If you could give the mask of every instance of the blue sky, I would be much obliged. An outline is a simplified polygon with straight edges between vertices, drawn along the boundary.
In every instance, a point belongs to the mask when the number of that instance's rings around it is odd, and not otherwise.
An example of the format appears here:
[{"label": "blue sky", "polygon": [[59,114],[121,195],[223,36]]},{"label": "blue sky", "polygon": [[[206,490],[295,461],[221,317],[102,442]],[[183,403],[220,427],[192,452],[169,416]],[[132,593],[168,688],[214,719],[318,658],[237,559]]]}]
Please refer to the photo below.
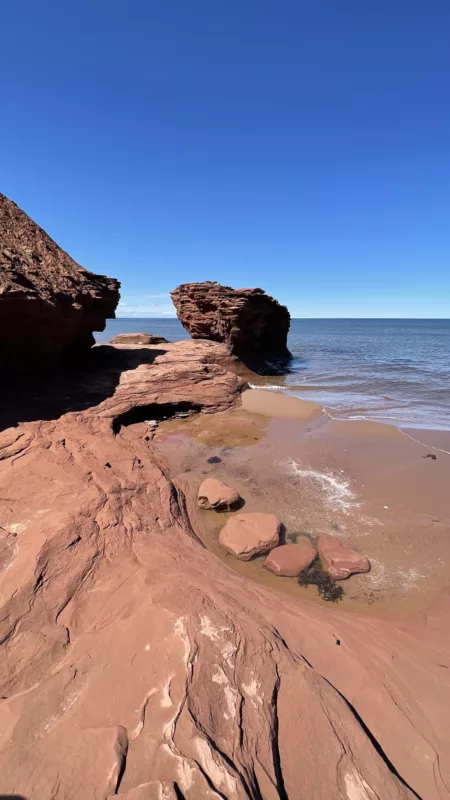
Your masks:
[{"label": "blue sky", "polygon": [[1,4],[0,190],[16,201],[87,269],[117,277],[122,281],[121,316],[173,314],[168,291],[181,282],[211,279],[235,286],[260,286],[288,305],[293,316],[400,316],[449,317],[450,297],[450,3],[446,0],[379,0],[372,2],[357,0],[99,0],[24,0]]}]

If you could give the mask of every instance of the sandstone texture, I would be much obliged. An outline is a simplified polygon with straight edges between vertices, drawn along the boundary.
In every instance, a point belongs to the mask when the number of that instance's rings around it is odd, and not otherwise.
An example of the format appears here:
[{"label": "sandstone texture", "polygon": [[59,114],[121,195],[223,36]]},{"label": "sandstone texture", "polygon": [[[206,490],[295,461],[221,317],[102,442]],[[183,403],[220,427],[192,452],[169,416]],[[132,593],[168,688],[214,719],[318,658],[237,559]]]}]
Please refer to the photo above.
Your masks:
[{"label": "sandstone texture", "polygon": [[214,282],[181,284],[171,294],[179,320],[194,339],[208,339],[227,344],[231,350],[246,366],[256,371],[265,371],[276,366],[285,365],[291,356],[287,347],[287,340],[290,324],[290,316],[287,308],[258,288],[248,289],[233,289]]},{"label": "sandstone texture", "polygon": [[148,333],[125,333],[117,335],[110,340],[110,344],[121,345],[128,345],[132,344],[137,345],[154,345],[164,343],[168,343],[167,339],[163,337],[159,337]]},{"label": "sandstone texture", "polygon": [[288,544],[275,547],[269,554],[264,562],[264,566],[277,575],[288,577],[297,577],[301,572],[309,567],[316,557],[317,553],[316,549],[312,545],[306,544]]},{"label": "sandstone texture", "polygon": [[0,193],[0,338],[1,342],[0,365],[9,370],[19,371],[36,370],[79,357],[87,352],[94,343],[92,332],[104,330],[106,318],[114,317],[119,297],[119,281],[86,271],[66,253],[12,201]]},{"label": "sandstone texture", "polygon": [[198,493],[198,506],[207,510],[211,509],[223,511],[229,510],[235,508],[239,503],[241,498],[238,492],[221,481],[214,478],[208,478],[200,485]]},{"label": "sandstone texture", "polygon": [[333,536],[327,535],[321,535],[318,540],[317,547],[323,570],[333,578],[339,580],[346,579],[351,575],[357,573],[364,573],[370,571],[370,562],[366,557],[345,543]]},{"label": "sandstone texture", "polygon": [[203,413],[234,407],[242,387],[237,377],[209,361],[218,345],[192,341],[188,346],[168,345],[165,354],[148,347],[148,361],[137,366],[138,351],[96,347],[93,356],[105,369],[96,389],[88,375],[65,385],[63,399],[72,409],[54,416],[40,415],[43,408],[35,397],[28,397],[27,420],[0,432],[0,606],[0,795],[19,795],[31,800],[103,800],[117,796],[124,799],[249,800],[442,800],[450,797],[448,714],[450,691],[449,603],[444,599],[414,623],[394,624],[309,603],[250,582],[202,546],[195,533],[195,516],[179,482],[170,480],[166,463],[146,433],[145,414],[161,417],[187,402]]},{"label": "sandstone texture", "polygon": [[278,545],[281,526],[279,521],[275,515],[262,513],[237,514],[230,518],[220,532],[219,539],[220,545],[230,553],[242,560],[249,560],[257,555],[266,553]]}]

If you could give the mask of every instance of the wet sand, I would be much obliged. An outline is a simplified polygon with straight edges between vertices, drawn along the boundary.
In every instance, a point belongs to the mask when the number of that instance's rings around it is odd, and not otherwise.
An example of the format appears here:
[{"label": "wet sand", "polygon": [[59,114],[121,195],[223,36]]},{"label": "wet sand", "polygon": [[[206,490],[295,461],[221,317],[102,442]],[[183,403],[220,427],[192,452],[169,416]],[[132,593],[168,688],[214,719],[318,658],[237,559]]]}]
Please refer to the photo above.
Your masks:
[{"label": "wet sand", "polygon": [[242,406],[245,410],[268,417],[301,421],[305,421],[315,419],[321,416],[322,412],[321,407],[317,404],[297,398],[267,390],[262,389],[260,390],[253,390],[244,392],[242,399]]},{"label": "wet sand", "polygon": [[[342,583],[345,593],[339,607],[393,619],[407,619],[422,610],[450,588],[447,564],[450,553],[450,455],[436,449],[441,444],[448,449],[448,439],[439,432],[410,431],[402,432],[393,426],[373,422],[333,420],[321,412],[316,404],[264,390],[251,390],[243,394],[243,407],[233,412],[166,422],[160,425],[154,441],[166,458],[171,477],[177,479],[189,495],[193,509],[199,482],[207,475],[215,475],[238,489],[245,500],[244,511],[263,511],[277,514],[285,526],[285,541],[298,541],[302,536],[315,540],[320,533],[330,533],[347,541],[370,558],[372,570],[367,575],[353,576]],[[197,510],[195,528],[205,545],[237,572],[256,582],[273,587],[275,593],[282,591],[306,601],[325,603],[318,597],[316,587],[301,588],[295,579],[277,577],[263,568],[263,557],[244,563],[224,553],[218,545],[218,534],[229,515]]]}]

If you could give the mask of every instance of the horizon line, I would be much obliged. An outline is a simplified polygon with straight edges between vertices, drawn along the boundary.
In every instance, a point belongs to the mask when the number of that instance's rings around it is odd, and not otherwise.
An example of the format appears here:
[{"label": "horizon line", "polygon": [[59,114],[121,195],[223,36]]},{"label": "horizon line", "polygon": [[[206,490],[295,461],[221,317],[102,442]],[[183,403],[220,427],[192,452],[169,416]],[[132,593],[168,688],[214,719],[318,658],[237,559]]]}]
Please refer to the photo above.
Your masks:
[{"label": "horizon line", "polygon": [[[346,317],[333,317],[325,316],[297,317],[291,316],[291,320],[331,320],[335,321],[340,320],[377,320],[430,321],[450,321],[450,317],[396,317],[398,316],[386,317],[373,316],[361,317],[352,316]],[[176,315],[155,316],[157,315],[137,316],[130,316],[116,315],[118,316],[107,318],[110,319],[125,319],[123,320],[150,319],[163,321],[174,320],[179,320]]]}]

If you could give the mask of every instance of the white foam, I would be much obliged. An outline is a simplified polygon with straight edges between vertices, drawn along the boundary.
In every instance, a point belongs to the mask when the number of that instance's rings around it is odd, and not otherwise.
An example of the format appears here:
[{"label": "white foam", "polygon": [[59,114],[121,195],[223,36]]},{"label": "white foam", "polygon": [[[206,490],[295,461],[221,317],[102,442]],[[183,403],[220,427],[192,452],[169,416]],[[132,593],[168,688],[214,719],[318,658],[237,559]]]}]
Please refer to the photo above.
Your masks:
[{"label": "white foam", "polygon": [[389,588],[399,590],[404,593],[416,588],[420,581],[427,577],[427,568],[424,567],[422,572],[414,568],[402,570],[397,567],[388,567],[376,558],[372,556],[370,559],[371,565],[370,572],[364,576],[364,582],[371,584],[374,589],[378,590]]},{"label": "white foam", "polygon": [[408,590],[417,586],[418,582],[422,579],[426,577],[424,573],[420,573],[417,569],[413,568],[409,568],[408,570],[399,570],[397,574],[397,578],[400,586],[403,590]]},{"label": "white foam", "polygon": [[310,469],[301,468],[294,459],[290,458],[288,462],[290,469],[298,476],[309,479],[320,486],[324,492],[328,504],[338,508],[345,512],[360,505],[357,501],[355,494],[350,487],[350,482],[344,478],[337,478],[335,475]]},{"label": "white foam", "polygon": [[372,556],[370,559],[371,568],[369,573],[367,573],[364,577],[365,582],[370,582],[373,586],[378,587],[385,584],[387,580],[387,570],[385,565],[380,561],[376,558]]},{"label": "white foam", "polygon": [[271,391],[275,391],[280,392],[286,389],[286,387],[285,386],[275,385],[264,385],[248,384],[250,389],[261,389]]},{"label": "white foam", "polygon": [[439,448],[435,446],[429,445],[415,438],[401,429],[399,429],[402,434],[413,441],[421,445],[429,450],[431,449],[432,450],[440,452],[445,454],[449,454],[450,456],[450,451],[445,450],[441,448]]}]

